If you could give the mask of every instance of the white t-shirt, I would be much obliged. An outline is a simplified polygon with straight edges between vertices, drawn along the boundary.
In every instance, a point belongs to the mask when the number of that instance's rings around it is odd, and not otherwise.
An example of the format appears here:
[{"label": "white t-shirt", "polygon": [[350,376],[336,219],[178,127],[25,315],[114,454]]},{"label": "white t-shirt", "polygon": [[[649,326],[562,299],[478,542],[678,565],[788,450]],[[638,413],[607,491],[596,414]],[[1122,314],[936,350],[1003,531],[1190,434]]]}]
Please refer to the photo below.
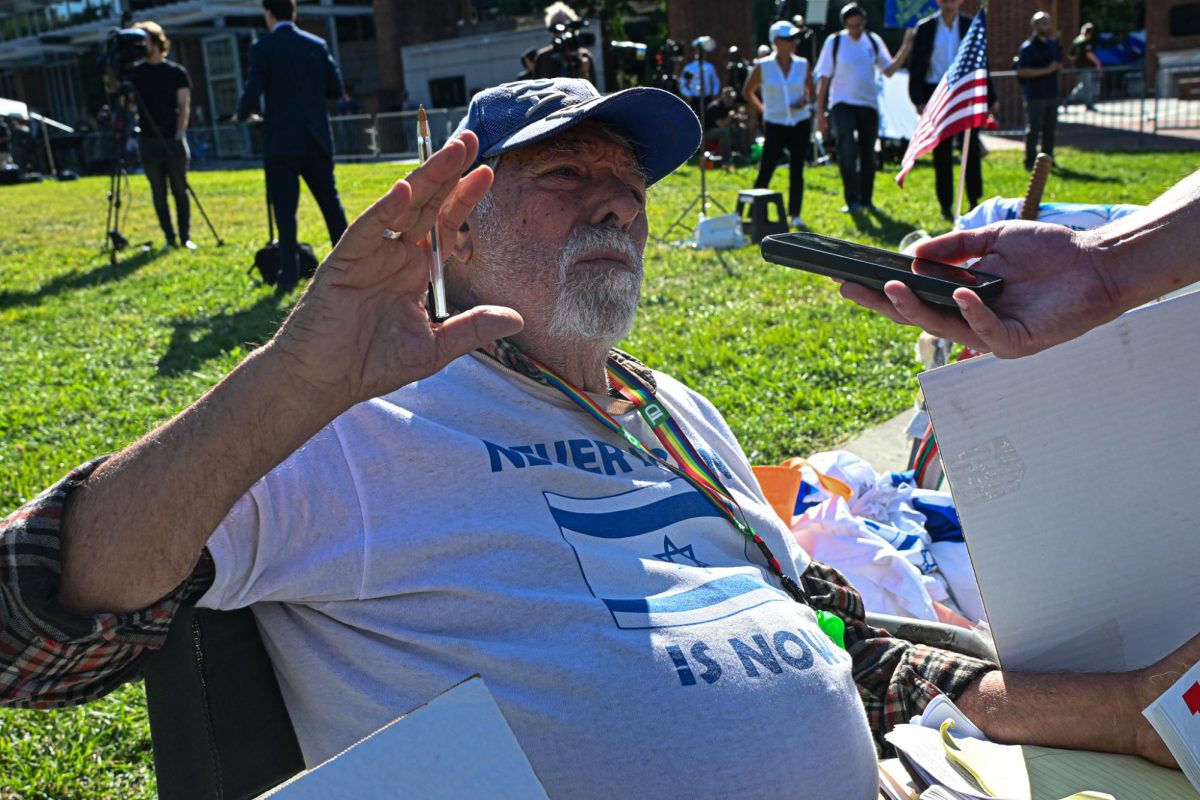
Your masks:
[{"label": "white t-shirt", "polygon": [[959,21],[957,15],[949,26],[945,24],[939,12],[935,17],[935,36],[925,77],[926,83],[937,84],[948,70],[958,50],[961,40]]},{"label": "white t-shirt", "polygon": [[793,57],[787,74],[785,75],[777,59],[777,54],[773,53],[760,61],[761,79],[760,88],[762,93],[764,108],[763,120],[770,123],[791,126],[810,118],[811,112],[808,103],[804,102],[809,65],[807,60],[803,58]]},{"label": "white t-shirt", "polygon": [[[831,76],[827,99],[827,107],[831,108],[839,103],[878,108],[878,70],[883,70],[891,64],[892,57],[884,42],[874,33],[867,31],[856,40],[843,31],[826,38],[817,63],[815,73],[818,78]],[[838,50],[836,66],[833,59],[833,45],[836,38],[841,40]],[[876,43],[873,49],[870,39]]]},{"label": "white t-shirt", "polygon": [[[874,752],[847,655],[823,638],[809,609],[787,598],[762,566],[761,556],[698,494],[671,473],[645,460],[557,392],[476,355],[459,359],[436,376],[348,410],[255,485],[232,510],[210,541],[217,579],[200,604],[212,608],[253,607],[307,762],[312,765],[475,672],[482,673],[551,798],[660,797],[711,798],[788,796],[874,800],[878,789]],[[793,576],[808,562],[762,497],[742,452],[719,414],[702,398],[667,376],[658,376],[659,396],[706,459],[715,465],[757,529]],[[631,405],[602,399],[631,432],[658,444]]]}]

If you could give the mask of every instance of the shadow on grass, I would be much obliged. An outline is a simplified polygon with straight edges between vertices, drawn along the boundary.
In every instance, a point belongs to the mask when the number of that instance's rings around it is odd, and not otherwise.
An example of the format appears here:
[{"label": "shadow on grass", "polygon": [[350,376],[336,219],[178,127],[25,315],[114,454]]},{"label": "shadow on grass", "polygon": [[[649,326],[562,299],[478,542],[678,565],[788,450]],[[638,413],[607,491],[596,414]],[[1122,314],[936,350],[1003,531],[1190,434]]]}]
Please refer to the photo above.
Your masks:
[{"label": "shadow on grass", "polygon": [[1052,170],[1052,175],[1059,178],[1086,183],[1122,183],[1127,179],[1123,176],[1117,175],[1099,175],[1091,173],[1080,172],[1072,169],[1055,165]]},{"label": "shadow on grass", "polygon": [[249,343],[255,345],[264,341],[277,330],[289,308],[281,304],[282,296],[272,293],[263,296],[250,307],[236,312],[196,319],[175,320],[170,342],[157,367],[157,375],[164,377],[172,377],[192,371],[208,360],[227,354],[235,348]]},{"label": "shadow on grass", "polygon": [[158,250],[144,250],[114,264],[105,263],[82,273],[74,271],[55,277],[34,291],[8,291],[0,292],[0,310],[19,306],[34,305],[46,299],[72,290],[83,289],[121,280],[162,255]]},{"label": "shadow on grass", "polygon": [[918,224],[891,216],[881,209],[871,211],[857,212],[851,215],[857,229],[883,239],[897,246],[903,237],[920,227]]}]

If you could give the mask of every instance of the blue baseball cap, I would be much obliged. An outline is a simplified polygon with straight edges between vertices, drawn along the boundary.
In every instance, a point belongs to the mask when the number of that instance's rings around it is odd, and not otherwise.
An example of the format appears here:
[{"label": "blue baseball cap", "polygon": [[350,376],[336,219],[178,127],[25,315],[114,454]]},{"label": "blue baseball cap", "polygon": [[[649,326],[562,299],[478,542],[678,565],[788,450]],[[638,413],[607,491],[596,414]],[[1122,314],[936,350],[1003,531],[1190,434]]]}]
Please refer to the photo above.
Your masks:
[{"label": "blue baseball cap", "polygon": [[696,114],[684,101],[667,91],[648,87],[637,87],[602,96],[590,82],[581,79],[555,78],[511,82],[483,90],[472,98],[466,116],[455,131],[455,136],[469,128],[480,140],[479,154],[471,169],[486,159],[547,139],[589,119],[606,122],[625,133],[633,142],[638,160],[647,174],[647,185],[653,184],[675,170],[695,153],[700,143],[702,131]]}]

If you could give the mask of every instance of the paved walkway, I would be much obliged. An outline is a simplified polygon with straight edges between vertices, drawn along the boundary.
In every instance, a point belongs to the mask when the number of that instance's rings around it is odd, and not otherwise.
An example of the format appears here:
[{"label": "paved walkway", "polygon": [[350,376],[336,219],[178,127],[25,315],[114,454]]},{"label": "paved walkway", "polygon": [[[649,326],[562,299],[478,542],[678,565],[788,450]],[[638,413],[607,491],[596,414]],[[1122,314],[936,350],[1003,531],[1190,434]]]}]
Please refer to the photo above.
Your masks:
[{"label": "paved walkway", "polygon": [[906,468],[911,446],[911,442],[904,433],[913,415],[913,409],[909,408],[899,415],[839,445],[837,449],[846,450],[862,458],[871,464],[877,472],[902,471]]}]

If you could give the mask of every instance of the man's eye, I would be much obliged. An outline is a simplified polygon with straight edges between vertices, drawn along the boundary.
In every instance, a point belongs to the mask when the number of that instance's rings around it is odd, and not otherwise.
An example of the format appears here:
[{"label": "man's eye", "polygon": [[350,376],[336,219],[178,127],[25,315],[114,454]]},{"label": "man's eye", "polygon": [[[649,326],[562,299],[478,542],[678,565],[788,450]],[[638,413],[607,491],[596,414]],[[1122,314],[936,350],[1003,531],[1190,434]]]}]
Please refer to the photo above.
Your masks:
[{"label": "man's eye", "polygon": [[572,166],[565,166],[554,167],[549,173],[553,175],[563,177],[578,177],[580,173],[578,169]]}]

